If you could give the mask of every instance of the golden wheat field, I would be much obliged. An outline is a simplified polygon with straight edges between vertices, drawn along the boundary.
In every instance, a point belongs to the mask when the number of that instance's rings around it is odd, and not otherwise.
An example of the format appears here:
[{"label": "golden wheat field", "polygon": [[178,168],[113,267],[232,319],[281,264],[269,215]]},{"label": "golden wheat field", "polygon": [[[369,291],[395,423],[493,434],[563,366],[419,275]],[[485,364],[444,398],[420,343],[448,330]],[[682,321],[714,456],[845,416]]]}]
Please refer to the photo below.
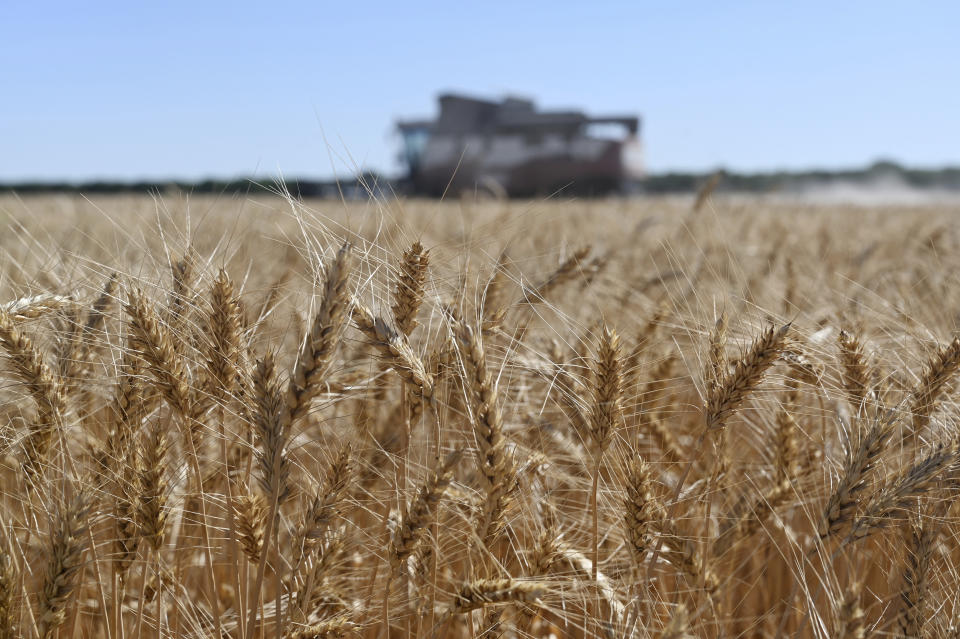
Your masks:
[{"label": "golden wheat field", "polygon": [[960,363],[960,246],[955,209],[947,205],[904,207],[816,206],[771,199],[714,197],[695,210],[692,198],[576,201],[299,201],[277,197],[1,197],[0,209],[0,637],[208,637],[523,638],[960,637],[960,450],[955,380]]}]

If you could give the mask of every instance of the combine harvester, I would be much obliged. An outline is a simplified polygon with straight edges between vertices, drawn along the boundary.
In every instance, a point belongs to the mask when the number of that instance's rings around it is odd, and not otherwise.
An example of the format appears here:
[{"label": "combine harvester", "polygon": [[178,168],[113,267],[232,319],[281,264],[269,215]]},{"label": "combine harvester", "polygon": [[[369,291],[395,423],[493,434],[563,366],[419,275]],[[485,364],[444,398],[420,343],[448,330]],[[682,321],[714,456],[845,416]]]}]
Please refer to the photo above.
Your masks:
[{"label": "combine harvester", "polygon": [[412,193],[429,196],[478,192],[515,197],[543,196],[559,192],[564,194],[597,195],[632,191],[643,176],[643,156],[639,137],[640,119],[634,116],[612,117],[590,117],[578,111],[537,111],[532,101],[512,98],[497,102],[458,95],[446,94],[439,97],[440,116],[435,120],[400,121],[397,125],[405,143],[403,157],[410,171],[404,185]]}]

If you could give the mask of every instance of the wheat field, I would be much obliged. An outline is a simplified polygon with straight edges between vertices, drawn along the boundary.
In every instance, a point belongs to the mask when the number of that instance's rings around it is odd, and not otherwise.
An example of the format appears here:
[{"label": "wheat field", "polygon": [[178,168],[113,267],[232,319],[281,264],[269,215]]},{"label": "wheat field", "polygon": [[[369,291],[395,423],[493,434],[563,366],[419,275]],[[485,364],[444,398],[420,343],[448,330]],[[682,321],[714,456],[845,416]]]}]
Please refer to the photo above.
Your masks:
[{"label": "wheat field", "polygon": [[587,201],[298,201],[282,197],[189,197],[173,194],[155,197],[0,196],[0,639],[19,637],[393,637],[516,638],[960,637],[960,466],[955,378],[960,367],[960,238],[951,206],[832,206],[733,196]]}]

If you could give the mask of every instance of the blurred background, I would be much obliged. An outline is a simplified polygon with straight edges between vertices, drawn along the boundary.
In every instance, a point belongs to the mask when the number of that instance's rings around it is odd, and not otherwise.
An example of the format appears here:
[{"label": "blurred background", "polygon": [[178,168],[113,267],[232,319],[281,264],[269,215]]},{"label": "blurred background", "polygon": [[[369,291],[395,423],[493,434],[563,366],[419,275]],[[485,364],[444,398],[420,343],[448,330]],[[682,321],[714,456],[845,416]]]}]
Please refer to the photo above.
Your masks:
[{"label": "blurred background", "polygon": [[[0,182],[8,189],[141,184],[137,188],[176,182],[191,188],[223,189],[238,184],[286,180],[323,194],[323,184],[361,174],[397,189],[438,196],[452,187],[531,195],[557,192],[652,192],[690,189],[720,170],[730,188],[767,190],[837,178],[836,189],[852,182],[943,191],[960,188],[960,94],[958,78],[960,5],[953,2],[821,2],[787,3],[638,2],[336,3],[302,2],[29,3],[6,2],[0,20],[4,97],[0,102]],[[445,116],[438,96],[452,98]],[[433,169],[430,181],[415,173]]]}]

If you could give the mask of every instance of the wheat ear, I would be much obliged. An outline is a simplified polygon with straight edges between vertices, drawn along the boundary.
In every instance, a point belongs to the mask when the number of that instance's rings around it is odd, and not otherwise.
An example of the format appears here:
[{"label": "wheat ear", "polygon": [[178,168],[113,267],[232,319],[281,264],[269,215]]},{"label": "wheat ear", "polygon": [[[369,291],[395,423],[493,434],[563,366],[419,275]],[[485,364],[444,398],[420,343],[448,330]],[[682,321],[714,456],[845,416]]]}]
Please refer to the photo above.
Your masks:
[{"label": "wheat ear", "polygon": [[350,303],[349,281],[353,260],[351,246],[345,242],[327,269],[323,290],[323,298],[315,314],[310,330],[301,347],[287,387],[285,399],[291,422],[296,423],[308,410],[312,399],[324,391],[324,383],[327,382],[335,351],[349,311]]},{"label": "wheat ear", "polygon": [[137,502],[137,514],[136,518],[141,538],[148,542],[154,551],[159,551],[163,544],[165,535],[167,514],[168,486],[166,479],[166,459],[168,445],[161,421],[155,421],[145,435],[139,452],[139,498]]},{"label": "wheat ear", "polygon": [[838,623],[836,636],[840,639],[865,639],[866,634],[865,621],[865,612],[860,602],[862,587],[860,583],[853,583],[844,590],[840,606]]},{"label": "wheat ear", "polygon": [[[723,428],[729,419],[739,408],[760,383],[764,375],[786,348],[791,324],[785,324],[778,329],[771,325],[754,341],[744,357],[737,361],[733,371],[728,372],[715,386],[708,385],[704,411],[704,428],[695,446],[699,450],[709,433]],[[695,461],[692,457],[687,463],[678,479],[674,488],[668,519],[672,519],[678,505],[678,500]],[[658,540],[655,544],[648,566],[648,577],[660,553],[660,544]],[[708,371],[707,380],[714,374]]]},{"label": "wheat ear", "polygon": [[163,398],[180,414],[189,421],[194,417],[193,406],[186,365],[176,350],[170,330],[160,322],[153,305],[138,288],[130,291],[125,310],[129,317],[131,344],[143,358]]},{"label": "wheat ear", "polygon": [[873,470],[894,431],[898,415],[893,411],[888,411],[886,415],[874,418],[870,429],[862,435],[856,449],[848,449],[843,473],[836,487],[828,500],[818,528],[821,539],[825,539],[842,531],[851,519],[858,503],[857,499],[865,487],[868,474]]},{"label": "wheat ear", "polygon": [[705,560],[706,558],[700,550],[696,542],[692,539],[682,536],[673,522],[665,521],[661,526],[661,534],[666,544],[662,552],[664,558],[682,573],[692,585],[701,586],[713,598],[719,586],[718,578]]},{"label": "wheat ear", "polygon": [[590,418],[590,430],[592,441],[592,449],[597,461],[609,445],[613,433],[623,422],[623,362],[621,356],[620,338],[614,330],[604,328],[600,340],[597,355],[593,363],[593,393]]},{"label": "wheat ear", "polygon": [[483,316],[485,327],[489,323],[499,326],[502,321],[507,309],[505,297],[505,289],[509,281],[508,264],[508,257],[505,251],[499,255],[484,291],[483,300]]},{"label": "wheat ear", "polygon": [[179,334],[179,330],[184,326],[191,306],[192,289],[195,279],[196,256],[191,245],[176,262],[171,263],[172,285],[169,297],[165,320],[175,334]]},{"label": "wheat ear", "polygon": [[253,377],[254,403],[253,425],[257,444],[257,456],[260,473],[258,478],[264,494],[269,499],[272,510],[285,502],[292,493],[290,478],[291,467],[287,450],[287,444],[290,434],[289,412],[285,410],[284,400],[276,376],[273,356],[268,354],[257,362]]},{"label": "wheat ear", "polygon": [[81,559],[87,544],[87,518],[89,507],[83,495],[78,494],[67,504],[57,509],[52,523],[49,540],[49,556],[39,603],[38,626],[40,637],[46,639],[53,637],[66,618],[66,607],[76,587],[76,577],[81,565]]},{"label": "wheat ear", "polygon": [[23,468],[31,475],[37,474],[45,460],[54,433],[61,428],[65,404],[63,384],[51,371],[44,362],[41,352],[34,346],[32,341],[17,327],[6,311],[0,310],[0,347],[6,352],[10,366],[16,379],[24,384],[37,405],[37,414],[32,430],[25,444],[26,461]]},{"label": "wheat ear", "polygon": [[451,614],[460,614],[481,608],[487,605],[514,602],[521,602],[529,604],[539,603],[540,598],[546,591],[545,585],[537,582],[528,582],[509,579],[502,579],[490,580],[482,579],[463,584],[459,589],[451,609]]},{"label": "wheat ear", "polygon": [[776,484],[792,481],[798,470],[799,465],[797,435],[799,428],[794,415],[799,410],[799,383],[816,384],[823,372],[801,355],[787,352],[783,355],[790,365],[790,370],[785,382],[785,390],[775,420],[776,427],[773,436],[773,453]]},{"label": "wheat ear", "polygon": [[[264,538],[267,546],[273,538],[279,556],[279,508],[292,496],[292,488],[290,479],[291,465],[287,448],[290,435],[291,413],[284,399],[284,395],[276,378],[273,356],[269,354],[258,361],[252,378],[254,408],[253,413],[253,424],[256,438],[260,485],[267,499],[268,518]],[[263,585],[268,554],[265,547],[258,562],[253,593],[246,627],[248,639],[252,636],[257,608]],[[276,611],[277,633],[281,634],[283,623],[281,604],[283,587],[276,587]],[[279,581],[281,566],[275,566]]]},{"label": "wheat ear", "polygon": [[855,335],[842,329],[838,334],[839,356],[841,367],[841,377],[848,399],[852,406],[859,410],[870,397],[872,393],[871,386],[871,370],[860,339]]},{"label": "wheat ear", "polygon": [[772,488],[751,502],[746,500],[742,502],[726,520],[725,524],[713,544],[713,556],[721,556],[731,548],[735,543],[747,539],[759,530],[767,520],[771,516],[788,500],[793,493],[793,486],[787,479],[783,479]]},{"label": "wheat ear", "polygon": [[461,450],[451,452],[422,486],[407,508],[402,520],[393,535],[389,552],[394,574],[400,573],[408,558],[416,552],[434,515],[440,501],[443,497],[453,478],[454,468],[463,454]]},{"label": "wheat ear", "polygon": [[939,530],[939,523],[932,521],[922,523],[919,529],[912,528],[907,560],[902,577],[902,585],[899,596],[900,606],[897,616],[897,629],[896,636],[906,639],[919,639],[924,637],[925,615],[925,607],[933,553]]},{"label": "wheat ear", "polygon": [[593,481],[591,499],[593,534],[593,567],[595,580],[599,561],[599,523],[598,490],[602,456],[608,446],[614,431],[623,423],[623,362],[621,356],[620,338],[615,331],[604,327],[593,367],[593,400],[590,420],[591,450],[593,457]]},{"label": "wheat ear", "polygon": [[392,309],[397,328],[400,332],[409,337],[418,324],[416,317],[423,301],[424,290],[429,262],[429,251],[425,250],[421,243],[417,241],[404,253],[400,265],[400,273],[395,284],[394,295],[394,302]]},{"label": "wheat ear", "polygon": [[486,497],[478,532],[480,537],[488,546],[503,528],[503,516],[517,487],[516,469],[513,460],[506,450],[501,409],[496,386],[488,369],[481,336],[462,320],[454,325],[454,332],[465,368],[465,389],[471,401],[474,425],[479,451],[478,467],[485,480]]},{"label": "wheat ear", "polygon": [[955,338],[950,344],[942,348],[927,365],[921,378],[911,394],[909,409],[912,419],[911,430],[904,434],[911,439],[917,437],[927,425],[941,395],[948,389],[951,382],[960,368],[960,338]]},{"label": "wheat ear", "polygon": [[341,616],[311,625],[292,629],[285,639],[340,639],[356,635],[358,628],[357,624],[345,616]]},{"label": "wheat ear", "polygon": [[705,422],[708,430],[715,430],[723,427],[730,418],[759,384],[764,374],[774,363],[786,347],[790,324],[786,324],[779,328],[770,325],[753,343],[745,356],[736,363],[734,370],[723,377],[713,389],[708,389],[705,416]]},{"label": "wheat ear", "polygon": [[82,339],[77,359],[84,368],[89,365],[88,359],[94,348],[96,335],[103,330],[107,314],[116,300],[116,292],[119,282],[119,273],[113,272],[104,285],[100,294],[88,312],[82,330]]},{"label": "wheat ear", "polygon": [[[528,606],[538,605],[547,588],[542,584],[531,582],[522,582],[510,579],[480,579],[462,584],[456,593],[454,601],[440,618],[435,627],[433,637],[437,637],[437,631],[444,626],[451,617],[460,614],[466,614],[489,605],[509,603],[522,603]],[[484,625],[487,629],[484,635],[501,636],[503,631],[500,622],[503,610],[491,611],[485,616]]]},{"label": "wheat ear", "polygon": [[17,299],[0,305],[0,313],[5,313],[15,322],[38,318],[61,309],[65,306],[73,303],[72,298],[65,296],[46,293]]},{"label": "wheat ear", "polygon": [[297,558],[294,564],[294,572],[298,571],[304,560],[310,554],[312,547],[322,540],[338,514],[343,495],[351,480],[351,448],[345,445],[328,467],[323,483],[305,514],[293,546]]},{"label": "wheat ear", "polygon": [[957,452],[956,444],[939,445],[920,460],[902,471],[894,480],[884,486],[869,500],[861,516],[853,523],[848,539],[852,540],[864,538],[888,524],[895,513],[903,510],[916,498],[936,486],[941,474],[957,463]]},{"label": "wheat ear", "polygon": [[405,337],[379,317],[375,317],[369,309],[359,301],[354,301],[354,322],[359,330],[364,333],[374,346],[381,352],[385,362],[393,368],[417,397],[429,400],[433,398],[434,384],[433,376],[428,373],[422,360],[411,348]]},{"label": "wheat ear", "polygon": [[123,454],[128,448],[130,439],[146,416],[153,411],[160,399],[153,387],[146,387],[143,381],[144,371],[143,362],[134,349],[135,343],[128,332],[125,348],[122,353],[111,405],[113,422],[110,431],[112,435],[108,443],[109,449],[118,455]]},{"label": "wheat ear", "polygon": [[582,264],[591,252],[591,246],[586,246],[577,250],[543,281],[535,287],[525,288],[524,295],[528,303],[538,303],[543,301],[548,294],[562,285],[576,278],[581,271]]},{"label": "wheat ear", "polygon": [[775,476],[777,483],[792,481],[797,472],[798,464],[798,456],[797,433],[799,429],[792,413],[784,403],[777,412],[773,446]]},{"label": "wheat ear", "polygon": [[241,358],[241,313],[235,294],[233,284],[225,270],[220,269],[210,289],[209,298],[210,309],[206,317],[205,363],[206,377],[202,385],[208,400],[223,402],[235,391],[239,370],[238,362]]},{"label": "wheat ear", "polygon": [[476,432],[480,455],[480,470],[490,486],[497,484],[499,474],[507,462],[504,440],[502,416],[496,386],[487,368],[485,353],[481,339],[465,322],[461,321],[454,325],[454,331],[463,361],[466,377],[465,390],[469,393],[474,412]]},{"label": "wheat ear", "polygon": [[663,505],[653,490],[652,468],[641,459],[637,458],[631,464],[627,474],[624,501],[624,527],[629,547],[638,564],[642,562],[650,545],[655,530],[659,528],[666,515]]},{"label": "wheat ear", "polygon": [[688,636],[689,616],[687,609],[683,604],[678,604],[674,610],[668,623],[659,635],[659,639],[683,639]]},{"label": "wheat ear", "polygon": [[[16,639],[16,616],[14,607],[17,585],[17,570],[4,545],[0,545],[0,639]],[[0,521],[0,529],[6,528]]]},{"label": "wheat ear", "polygon": [[253,566],[259,563],[264,545],[264,532],[268,515],[267,506],[263,497],[257,494],[240,494],[233,497],[234,519],[236,527],[236,537],[244,554]]},{"label": "wheat ear", "polygon": [[710,335],[709,348],[708,388],[718,388],[727,373],[726,345],[728,330],[728,316],[722,311],[715,323],[714,328]]},{"label": "wheat ear", "polygon": [[[558,530],[552,525],[544,529],[538,536],[535,548],[530,559],[530,567],[528,572],[531,577],[541,579],[549,575],[555,565],[562,557],[562,546]],[[519,618],[517,622],[517,629],[521,636],[526,636],[522,633],[529,633],[537,613],[536,607],[521,605],[519,609]]]},{"label": "wheat ear", "polygon": [[124,469],[118,472],[114,485],[114,509],[116,536],[113,542],[114,549],[113,564],[118,574],[123,577],[136,556],[141,539],[138,523],[138,513],[142,490],[140,462],[136,447],[131,451],[128,447],[120,459],[130,459],[129,463],[124,464]]},{"label": "wheat ear", "polygon": [[[72,306],[67,308],[66,330],[58,335],[58,360],[60,376],[64,381],[66,392],[70,394],[81,385],[83,377],[88,373],[91,363],[89,359],[95,347],[95,336],[103,327],[107,313],[115,298],[115,291],[120,277],[114,272],[108,279],[98,297],[87,313],[85,321],[81,324],[79,316],[79,308]],[[85,394],[89,389],[83,388]]]}]

